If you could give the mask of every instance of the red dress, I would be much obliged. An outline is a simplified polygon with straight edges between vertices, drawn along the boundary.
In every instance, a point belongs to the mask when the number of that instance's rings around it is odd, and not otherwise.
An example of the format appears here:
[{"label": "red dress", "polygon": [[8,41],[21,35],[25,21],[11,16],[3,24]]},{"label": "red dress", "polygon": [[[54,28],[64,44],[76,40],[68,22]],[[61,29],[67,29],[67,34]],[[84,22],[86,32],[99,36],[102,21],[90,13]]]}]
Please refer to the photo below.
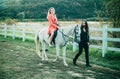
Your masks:
[{"label": "red dress", "polygon": [[51,33],[56,31],[57,27],[57,20],[56,15],[51,14],[48,16],[48,20],[50,24],[49,23],[48,34],[52,34]]}]

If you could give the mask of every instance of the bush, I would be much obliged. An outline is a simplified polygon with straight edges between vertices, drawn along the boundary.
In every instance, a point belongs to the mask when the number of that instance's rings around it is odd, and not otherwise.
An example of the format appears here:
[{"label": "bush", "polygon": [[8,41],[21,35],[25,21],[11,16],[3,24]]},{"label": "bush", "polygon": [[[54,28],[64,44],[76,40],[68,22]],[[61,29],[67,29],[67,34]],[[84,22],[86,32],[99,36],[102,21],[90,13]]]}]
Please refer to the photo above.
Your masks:
[{"label": "bush", "polygon": [[87,18],[88,21],[107,21],[109,19],[105,17],[101,18],[100,16],[100,18],[96,17],[90,17],[92,18]]},{"label": "bush", "polygon": [[9,25],[15,24],[19,21],[15,19],[7,18],[9,19],[5,19],[4,22]]},{"label": "bush", "polygon": [[25,18],[25,13],[23,12],[21,12],[17,14],[17,18],[21,21]]},{"label": "bush", "polygon": [[110,60],[120,60],[120,52],[113,52],[111,51],[106,54],[106,58]]}]

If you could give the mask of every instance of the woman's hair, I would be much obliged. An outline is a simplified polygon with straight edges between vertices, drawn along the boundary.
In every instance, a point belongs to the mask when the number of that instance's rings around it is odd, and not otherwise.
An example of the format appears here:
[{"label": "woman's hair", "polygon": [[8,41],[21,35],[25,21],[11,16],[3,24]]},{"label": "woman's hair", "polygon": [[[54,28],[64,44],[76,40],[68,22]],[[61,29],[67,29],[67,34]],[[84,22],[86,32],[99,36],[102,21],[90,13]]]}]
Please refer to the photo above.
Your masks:
[{"label": "woman's hair", "polygon": [[51,10],[53,9],[55,13],[55,8],[54,7],[50,7],[48,10],[47,16],[47,20],[50,13],[51,15]]},{"label": "woman's hair", "polygon": [[[86,31],[87,32],[89,33],[89,29],[88,25],[87,20],[82,20],[81,29],[82,32],[84,27]],[[84,22],[85,24],[86,25],[83,24]]]}]

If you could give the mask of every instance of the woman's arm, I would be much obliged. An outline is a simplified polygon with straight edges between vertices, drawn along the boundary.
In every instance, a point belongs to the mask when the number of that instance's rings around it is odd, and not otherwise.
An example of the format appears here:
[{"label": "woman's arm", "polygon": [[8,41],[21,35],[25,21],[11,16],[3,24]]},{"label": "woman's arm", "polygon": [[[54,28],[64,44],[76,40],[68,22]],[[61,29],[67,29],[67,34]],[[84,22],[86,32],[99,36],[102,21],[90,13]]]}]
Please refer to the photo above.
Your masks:
[{"label": "woman's arm", "polygon": [[53,27],[55,27],[59,28],[60,27],[56,25],[58,24],[53,23],[51,14],[48,19],[50,23]]},{"label": "woman's arm", "polygon": [[88,45],[90,45],[89,41],[90,37],[88,32],[87,37],[87,41]]},{"label": "woman's arm", "polygon": [[89,42],[90,37],[88,32],[87,41]]}]

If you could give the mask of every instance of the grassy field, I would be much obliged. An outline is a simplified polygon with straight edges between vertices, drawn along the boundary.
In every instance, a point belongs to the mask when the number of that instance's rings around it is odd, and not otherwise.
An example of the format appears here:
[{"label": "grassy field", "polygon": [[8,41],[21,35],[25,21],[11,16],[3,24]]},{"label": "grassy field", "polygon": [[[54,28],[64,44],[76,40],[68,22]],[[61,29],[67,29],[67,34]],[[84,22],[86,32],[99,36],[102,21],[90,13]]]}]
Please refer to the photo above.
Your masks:
[{"label": "grassy field", "polygon": [[120,53],[114,52],[109,52],[107,53],[105,58],[102,58],[101,55],[101,50],[91,49],[90,50],[90,60],[92,67],[90,68],[86,68],[84,62],[85,62],[84,53],[79,57],[78,66],[73,66],[72,61],[72,59],[76,53],[73,53],[71,49],[72,47],[73,46],[68,46],[67,49],[67,60],[69,67],[64,67],[61,57],[57,62],[52,62],[52,61],[55,57],[55,50],[56,49],[47,47],[49,51],[47,51],[48,56],[49,60],[47,61],[42,61],[41,58],[39,58],[35,52],[35,45],[33,41],[27,40],[26,42],[22,42],[21,39],[17,38],[16,40],[12,40],[12,38],[11,37],[5,38],[2,36],[0,36],[0,79],[120,79],[120,61],[119,63],[120,57]]}]

